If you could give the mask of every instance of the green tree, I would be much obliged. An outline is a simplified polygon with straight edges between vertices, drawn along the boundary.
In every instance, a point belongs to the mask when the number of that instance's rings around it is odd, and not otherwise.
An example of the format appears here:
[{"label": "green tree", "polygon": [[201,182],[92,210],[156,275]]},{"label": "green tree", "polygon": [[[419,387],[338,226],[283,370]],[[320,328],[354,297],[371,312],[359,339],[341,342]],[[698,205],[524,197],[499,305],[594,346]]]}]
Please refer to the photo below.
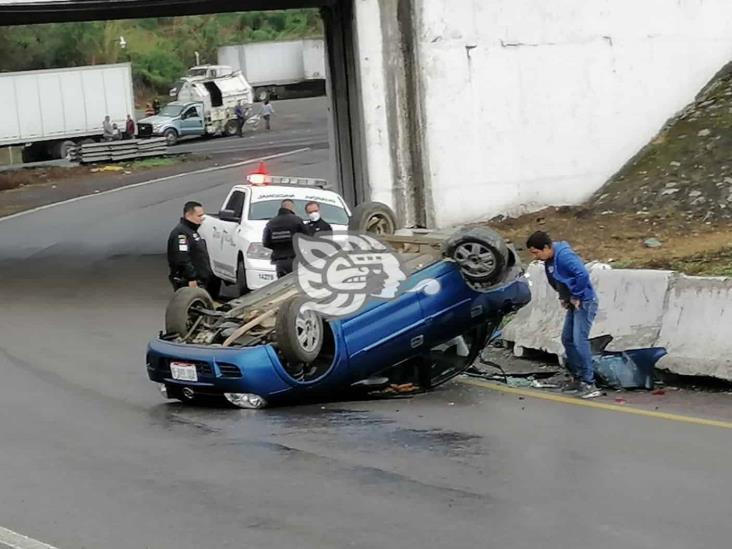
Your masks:
[{"label": "green tree", "polygon": [[[151,87],[162,93],[195,62],[194,52],[198,51],[203,63],[216,63],[217,49],[223,45],[272,40],[322,36],[323,30],[319,12],[314,9],[235,13],[184,17],[173,17],[118,21],[103,21],[6,27],[0,35],[0,71],[17,71],[131,61],[136,86]],[[124,36],[127,43],[127,49],[120,48],[120,36]]]}]

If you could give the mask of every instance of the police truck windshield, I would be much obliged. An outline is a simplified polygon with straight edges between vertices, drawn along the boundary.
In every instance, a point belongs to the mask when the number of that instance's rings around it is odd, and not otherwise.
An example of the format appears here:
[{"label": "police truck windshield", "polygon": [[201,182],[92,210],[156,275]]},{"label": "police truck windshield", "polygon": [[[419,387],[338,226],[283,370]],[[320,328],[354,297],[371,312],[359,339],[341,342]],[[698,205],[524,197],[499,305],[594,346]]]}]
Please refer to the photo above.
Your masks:
[{"label": "police truck windshield", "polygon": [[[269,220],[276,216],[280,208],[281,200],[267,200],[265,201],[253,202],[250,207],[249,220]],[[348,225],[349,220],[347,212],[341,207],[319,202],[321,217],[328,223],[332,225]],[[306,220],[305,206],[310,200],[293,199],[296,215]]]}]

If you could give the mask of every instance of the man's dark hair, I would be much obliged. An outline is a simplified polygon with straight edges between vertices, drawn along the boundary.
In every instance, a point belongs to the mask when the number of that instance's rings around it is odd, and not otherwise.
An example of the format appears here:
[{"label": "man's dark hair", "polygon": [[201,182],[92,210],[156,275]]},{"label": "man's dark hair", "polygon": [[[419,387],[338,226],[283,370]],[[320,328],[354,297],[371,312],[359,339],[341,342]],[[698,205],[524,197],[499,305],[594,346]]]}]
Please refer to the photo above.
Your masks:
[{"label": "man's dark hair", "polygon": [[194,201],[190,201],[185,203],[183,211],[184,215],[184,216],[189,213],[194,211],[196,207],[202,207],[202,204],[198,202]]},{"label": "man's dark hair", "polygon": [[306,213],[307,211],[310,206],[314,205],[318,206],[318,209],[320,209],[320,206],[318,202],[314,201],[310,201],[305,205],[305,209]]},{"label": "man's dark hair", "polygon": [[527,248],[532,248],[536,249],[541,250],[547,247],[552,248],[552,240],[547,232],[540,231],[536,231],[528,238],[526,244]]},{"label": "man's dark hair", "polygon": [[294,211],[294,201],[290,199],[285,199],[281,201],[280,208],[288,209],[289,210]]}]

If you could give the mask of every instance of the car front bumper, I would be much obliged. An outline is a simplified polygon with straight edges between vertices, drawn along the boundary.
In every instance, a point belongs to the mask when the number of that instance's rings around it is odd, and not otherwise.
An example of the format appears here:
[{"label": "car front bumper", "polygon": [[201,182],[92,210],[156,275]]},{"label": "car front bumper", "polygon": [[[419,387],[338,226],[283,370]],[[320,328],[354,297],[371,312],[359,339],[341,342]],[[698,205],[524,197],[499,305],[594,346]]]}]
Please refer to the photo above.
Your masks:
[{"label": "car front bumper", "polygon": [[[249,393],[258,395],[268,400],[291,391],[293,386],[287,381],[288,377],[272,347],[268,345],[243,348],[227,348],[182,344],[155,338],[148,345],[146,360],[147,373],[150,380],[178,389],[189,388],[193,395],[201,396],[222,395],[226,393]],[[171,369],[171,362],[177,362],[196,366],[196,380],[182,380],[174,378]]]}]

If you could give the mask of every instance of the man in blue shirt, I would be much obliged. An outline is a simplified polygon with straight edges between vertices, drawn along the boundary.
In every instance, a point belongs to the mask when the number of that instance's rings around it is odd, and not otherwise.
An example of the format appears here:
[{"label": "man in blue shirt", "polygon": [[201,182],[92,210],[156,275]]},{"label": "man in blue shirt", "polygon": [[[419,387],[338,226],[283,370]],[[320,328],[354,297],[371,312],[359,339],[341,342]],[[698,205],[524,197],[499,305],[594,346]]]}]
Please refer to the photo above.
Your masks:
[{"label": "man in blue shirt", "polygon": [[597,397],[601,394],[595,385],[589,336],[598,308],[598,300],[587,270],[582,260],[566,242],[553,242],[547,233],[539,231],[531,235],[527,241],[527,248],[534,258],[544,262],[545,271],[549,284],[559,293],[560,303],[567,310],[562,333],[562,341],[567,357],[567,366],[573,378],[572,382],[565,388],[565,392],[575,392],[584,399]]},{"label": "man in blue shirt", "polygon": [[243,130],[246,120],[246,115],[241,100],[235,105],[234,113],[236,117],[237,129],[237,137],[243,137]]}]

